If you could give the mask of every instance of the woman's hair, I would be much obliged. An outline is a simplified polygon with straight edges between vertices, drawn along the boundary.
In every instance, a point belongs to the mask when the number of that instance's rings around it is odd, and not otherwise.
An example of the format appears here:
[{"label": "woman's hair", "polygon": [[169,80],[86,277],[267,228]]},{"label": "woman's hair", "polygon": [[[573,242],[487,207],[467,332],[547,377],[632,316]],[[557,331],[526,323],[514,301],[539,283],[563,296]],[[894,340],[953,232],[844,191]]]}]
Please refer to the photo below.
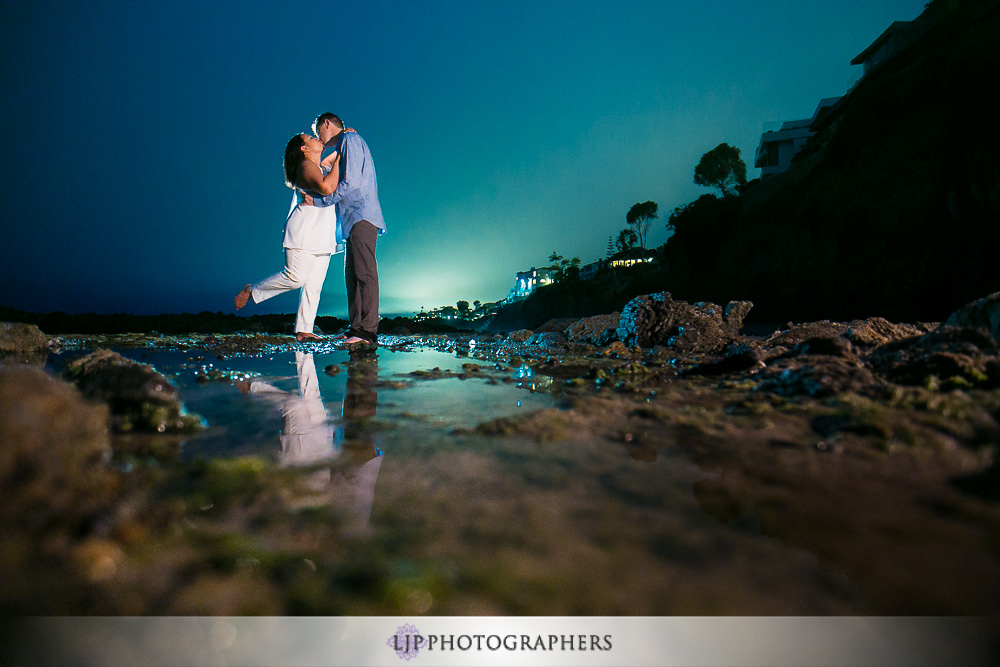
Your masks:
[{"label": "woman's hair", "polygon": [[296,181],[299,168],[304,160],[304,154],[301,149],[304,145],[304,140],[302,134],[295,134],[289,140],[286,146],[283,162],[283,166],[286,186],[293,189],[296,187]]}]

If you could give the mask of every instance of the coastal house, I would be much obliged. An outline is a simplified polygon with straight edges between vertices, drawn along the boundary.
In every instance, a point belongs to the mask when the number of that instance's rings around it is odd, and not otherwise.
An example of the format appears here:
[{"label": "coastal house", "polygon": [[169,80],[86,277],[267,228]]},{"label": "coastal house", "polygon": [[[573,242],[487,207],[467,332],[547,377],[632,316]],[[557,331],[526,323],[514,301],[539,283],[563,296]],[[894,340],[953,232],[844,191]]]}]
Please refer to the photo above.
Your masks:
[{"label": "coastal house", "polygon": [[607,259],[598,259],[597,261],[587,264],[580,268],[579,278],[582,280],[588,280],[594,278],[600,270],[606,266],[608,261]]},{"label": "coastal house", "polygon": [[871,70],[894,56],[914,39],[918,31],[916,21],[894,21],[878,38],[851,61],[851,65],[863,65],[863,75],[867,75]]},{"label": "coastal house", "polygon": [[523,299],[529,295],[538,287],[550,284],[554,282],[553,275],[554,269],[550,267],[537,268],[533,267],[530,270],[516,273],[515,285],[511,290],[505,302],[511,302]]},{"label": "coastal house", "polygon": [[809,139],[815,134],[814,128],[842,98],[838,97],[823,98],[810,118],[765,124],[755,156],[754,167],[761,169],[761,179],[789,170],[793,157],[804,148]]},{"label": "coastal house", "polygon": [[635,248],[623,253],[615,256],[607,260],[607,266],[612,269],[618,269],[629,268],[638,265],[652,263],[654,260],[654,256],[650,251],[639,248]]}]

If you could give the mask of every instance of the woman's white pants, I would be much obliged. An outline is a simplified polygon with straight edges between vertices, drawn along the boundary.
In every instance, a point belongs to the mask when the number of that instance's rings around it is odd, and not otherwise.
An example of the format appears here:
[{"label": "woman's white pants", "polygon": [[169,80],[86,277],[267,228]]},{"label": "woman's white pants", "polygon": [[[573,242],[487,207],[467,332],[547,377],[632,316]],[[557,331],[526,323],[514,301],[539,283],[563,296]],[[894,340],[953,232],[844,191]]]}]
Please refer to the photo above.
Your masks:
[{"label": "woman's white pants", "polygon": [[285,248],[285,266],[283,270],[257,283],[252,286],[252,298],[256,304],[290,290],[301,289],[295,327],[296,333],[312,333],[321,295],[322,288],[331,258],[331,253],[319,253],[308,250]]}]

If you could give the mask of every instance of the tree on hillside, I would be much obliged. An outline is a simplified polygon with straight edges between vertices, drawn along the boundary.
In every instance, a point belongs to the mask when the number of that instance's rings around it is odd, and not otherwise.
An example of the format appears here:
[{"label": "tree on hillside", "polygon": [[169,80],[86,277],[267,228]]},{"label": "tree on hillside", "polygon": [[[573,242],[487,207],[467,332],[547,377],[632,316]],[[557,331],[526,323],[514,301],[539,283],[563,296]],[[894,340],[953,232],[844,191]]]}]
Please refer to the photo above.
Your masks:
[{"label": "tree on hillside", "polygon": [[739,187],[746,184],[746,165],[740,156],[740,149],[721,142],[721,144],[704,154],[695,169],[694,176],[694,182],[701,186],[717,188],[723,197],[731,196],[737,194]]},{"label": "tree on hillside", "polygon": [[631,207],[627,214],[626,219],[627,223],[636,233],[640,247],[644,249],[649,226],[652,220],[658,218],[658,206],[656,202],[651,201],[647,201],[643,203],[637,203]]},{"label": "tree on hillside", "polygon": [[623,252],[634,248],[638,243],[638,237],[635,231],[631,228],[624,228],[619,234],[615,243],[618,252]]},{"label": "tree on hillside", "polygon": [[480,300],[474,300],[473,305],[474,310],[478,311],[481,308],[482,304]]},{"label": "tree on hillside", "polygon": [[469,302],[465,300],[459,300],[456,304],[457,309],[459,313],[462,317],[466,317],[469,312]]},{"label": "tree on hillside", "polygon": [[609,239],[608,240],[606,257],[609,258],[614,254],[615,250],[615,246],[613,236],[609,235]]},{"label": "tree on hillside", "polygon": [[565,280],[574,280],[579,278],[581,260],[578,256],[571,259],[565,259],[554,250],[548,258],[552,270],[552,278],[554,282],[559,283]]},{"label": "tree on hillside", "polygon": [[576,256],[570,259],[562,261],[560,267],[563,280],[577,280],[579,279],[581,259]]}]

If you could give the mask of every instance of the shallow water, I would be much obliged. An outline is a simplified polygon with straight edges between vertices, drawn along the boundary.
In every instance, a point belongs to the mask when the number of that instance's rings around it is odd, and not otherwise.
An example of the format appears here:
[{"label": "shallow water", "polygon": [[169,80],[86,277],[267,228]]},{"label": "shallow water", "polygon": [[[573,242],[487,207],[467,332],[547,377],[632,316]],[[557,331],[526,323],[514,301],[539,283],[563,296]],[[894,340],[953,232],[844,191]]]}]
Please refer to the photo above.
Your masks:
[{"label": "shallow water", "polygon": [[[550,436],[478,429],[478,424],[562,407],[565,398],[551,378],[450,352],[418,347],[410,351],[376,350],[352,355],[342,350],[276,352],[266,357],[218,359],[201,351],[120,350],[128,356],[152,365],[176,382],[188,409],[205,417],[207,429],[184,440],[176,460],[155,462],[160,468],[183,470],[201,461],[264,460],[266,467],[243,467],[267,478],[234,501],[209,483],[184,486],[187,508],[177,530],[225,552],[211,557],[241,602],[216,605],[202,598],[216,589],[202,577],[162,586],[174,588],[157,603],[135,602],[135,613],[616,614],[765,614],[956,613],[963,605],[932,594],[921,600],[920,571],[888,567],[880,579],[903,578],[882,586],[855,578],[852,558],[875,557],[880,546],[840,553],[823,545],[859,539],[858,524],[794,524],[795,515],[774,494],[756,489],[739,496],[725,489],[738,458],[709,465],[690,454],[704,434],[680,429],[655,433],[655,448],[567,427]],[[911,524],[921,516],[900,510],[895,541],[900,553],[920,546]],[[159,546],[141,554],[148,561],[177,559],[176,548]],[[230,381],[197,381],[208,370],[224,372]],[[49,370],[57,371],[71,353],[50,357]],[[896,604],[891,599],[901,588],[907,594]]]}]

